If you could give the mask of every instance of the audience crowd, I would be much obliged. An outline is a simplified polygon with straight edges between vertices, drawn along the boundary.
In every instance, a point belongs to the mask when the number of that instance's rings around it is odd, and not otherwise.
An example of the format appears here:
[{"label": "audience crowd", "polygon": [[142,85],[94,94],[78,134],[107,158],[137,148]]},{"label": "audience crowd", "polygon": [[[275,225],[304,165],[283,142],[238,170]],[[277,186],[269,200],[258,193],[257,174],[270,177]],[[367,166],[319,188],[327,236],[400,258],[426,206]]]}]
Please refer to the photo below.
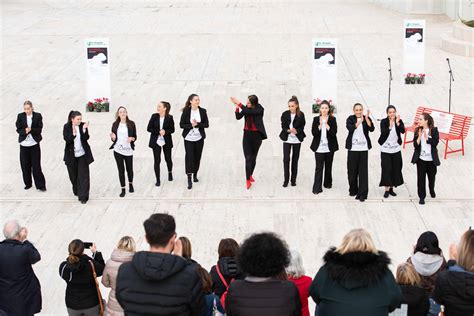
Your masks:
[{"label": "audience crowd", "polygon": [[[395,277],[390,269],[391,260],[385,251],[377,249],[370,234],[365,229],[355,229],[347,233],[337,247],[332,247],[323,255],[323,264],[313,278],[305,274],[302,257],[296,250],[290,250],[284,240],[275,233],[265,232],[252,234],[240,244],[232,238],[222,239],[218,246],[216,264],[208,271],[192,258],[192,246],[189,238],[177,236],[175,220],[170,214],[152,214],[144,223],[145,237],[150,249],[138,252],[134,239],[128,236],[122,237],[106,263],[96,245],[76,239],[69,242],[67,258],[58,265],[59,276],[66,282],[65,305],[68,315],[110,315],[269,316],[309,316],[308,298],[316,303],[315,316],[337,316],[342,315],[385,316],[401,307],[406,308],[408,316],[474,316],[474,231],[469,229],[462,235],[458,244],[450,246],[448,261],[444,256],[435,233],[428,231],[420,235],[411,255],[397,267]],[[28,241],[28,230],[13,220],[6,223],[3,230],[5,238],[0,244],[0,315],[17,316],[29,316],[40,312],[42,307],[41,286],[31,266],[42,259],[34,245]],[[110,288],[107,301],[101,294],[98,277],[103,286]]]}]

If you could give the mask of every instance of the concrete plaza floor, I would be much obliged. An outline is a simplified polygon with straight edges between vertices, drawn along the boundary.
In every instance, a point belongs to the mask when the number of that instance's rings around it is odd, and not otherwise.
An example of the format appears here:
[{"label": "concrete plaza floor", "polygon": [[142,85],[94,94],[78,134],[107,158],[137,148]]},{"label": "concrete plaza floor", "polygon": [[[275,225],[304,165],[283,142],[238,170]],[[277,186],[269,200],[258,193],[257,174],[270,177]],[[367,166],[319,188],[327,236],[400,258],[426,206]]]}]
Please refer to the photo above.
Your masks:
[{"label": "concrete plaza floor", "polygon": [[[405,184],[397,189],[398,196],[383,200],[380,180],[379,127],[371,136],[374,146],[369,155],[369,199],[361,204],[348,196],[344,122],[356,101],[369,107],[377,118],[382,118],[387,98],[387,57],[392,57],[393,69],[392,100],[405,122],[411,122],[418,105],[447,110],[449,76],[445,59],[449,57],[454,71],[453,112],[473,115],[473,60],[446,53],[440,49],[440,35],[450,30],[452,21],[444,16],[407,16],[375,6],[363,0],[341,1],[84,1],[9,1],[1,2],[2,18],[2,90],[0,122],[1,174],[0,190],[1,222],[14,218],[30,229],[29,239],[40,249],[43,258],[34,268],[42,284],[44,315],[66,315],[64,300],[65,282],[58,276],[58,265],[67,255],[67,245],[74,237],[95,242],[107,259],[120,236],[130,235],[137,239],[141,249],[146,249],[141,222],[154,212],[169,212],[177,218],[178,234],[189,237],[193,244],[193,257],[207,269],[216,262],[218,241],[225,236],[241,241],[251,232],[270,230],[281,234],[291,246],[302,253],[307,273],[314,276],[328,247],[338,244],[344,234],[353,228],[364,227],[371,232],[378,247],[388,252],[396,265],[408,257],[419,234],[427,230],[435,231],[445,252],[474,221],[473,198],[473,134],[466,139],[466,155],[455,154],[442,161],[437,177],[437,198],[420,207],[416,193],[416,168],[410,163],[412,145],[403,150]],[[138,128],[135,158],[135,193],[119,198],[119,182],[108,136],[114,113],[83,113],[84,119],[90,121],[91,145],[96,160],[91,166],[91,201],[81,206],[73,196],[62,157],[64,144],[61,133],[70,109],[84,110],[86,81],[84,40],[88,37],[109,37],[113,105],[125,105]],[[315,197],[311,192],[314,170],[314,157],[309,148],[311,136],[303,143],[297,186],[282,188],[282,144],[279,138],[280,118],[290,96],[296,93],[307,116],[306,134],[310,135],[311,109],[311,41],[312,37],[333,37],[339,40],[338,118],[340,151],[335,154],[333,188]],[[186,98],[190,93],[199,93],[203,107],[208,109],[210,123],[201,166],[200,181],[191,191],[187,191],[184,170],[184,148],[179,127],[174,135],[175,146],[173,152],[175,181],[168,183],[163,176],[161,188],[154,187],[153,157],[148,145],[147,123],[159,100],[170,100],[176,123]],[[31,100],[44,119],[42,162],[48,189],[45,194],[34,190],[24,191],[18,157],[19,152],[14,123],[25,99]],[[234,95],[244,100],[248,94],[257,94],[265,108],[265,122],[269,138],[262,145],[255,174],[256,184],[249,190],[244,189],[244,163],[241,145],[242,123],[235,120],[229,97]],[[404,85],[402,74],[402,27],[404,18],[422,18],[427,20],[425,66],[427,77],[425,85]]]}]

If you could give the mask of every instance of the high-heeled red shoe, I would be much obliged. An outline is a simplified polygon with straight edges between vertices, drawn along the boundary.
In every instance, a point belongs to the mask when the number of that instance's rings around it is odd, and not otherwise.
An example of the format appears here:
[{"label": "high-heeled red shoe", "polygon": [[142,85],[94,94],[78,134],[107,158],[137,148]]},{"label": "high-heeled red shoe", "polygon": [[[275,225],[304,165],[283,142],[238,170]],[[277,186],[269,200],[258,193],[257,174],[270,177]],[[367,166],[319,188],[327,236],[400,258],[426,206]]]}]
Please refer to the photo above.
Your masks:
[{"label": "high-heeled red shoe", "polygon": [[250,188],[252,185],[251,180],[246,180],[246,188],[249,189],[250,189]]},{"label": "high-heeled red shoe", "polygon": [[252,175],[251,175],[249,180],[251,181],[249,182],[253,182],[251,183],[255,182],[255,181]]}]

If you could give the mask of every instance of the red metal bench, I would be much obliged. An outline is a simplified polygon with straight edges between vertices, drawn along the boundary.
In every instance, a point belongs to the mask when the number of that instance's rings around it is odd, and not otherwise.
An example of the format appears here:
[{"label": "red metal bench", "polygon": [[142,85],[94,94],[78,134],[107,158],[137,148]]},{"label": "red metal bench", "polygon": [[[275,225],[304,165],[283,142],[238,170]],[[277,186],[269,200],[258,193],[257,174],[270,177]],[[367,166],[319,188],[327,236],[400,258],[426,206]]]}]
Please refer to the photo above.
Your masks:
[{"label": "red metal bench", "polygon": [[[464,139],[467,137],[471,121],[471,117],[434,109],[419,106],[417,109],[412,125],[405,128],[404,140],[403,149],[407,143],[412,143],[414,140],[407,140],[407,136],[408,132],[414,132],[418,125],[418,120],[420,116],[423,112],[430,114],[433,112],[437,112],[442,113],[453,115],[453,118],[450,129],[448,134],[439,132],[440,139],[445,145],[444,159],[446,159],[448,154],[460,152],[464,155]],[[449,142],[455,140],[461,140],[461,148],[453,149],[449,146]],[[436,121],[435,124],[436,127]]]}]

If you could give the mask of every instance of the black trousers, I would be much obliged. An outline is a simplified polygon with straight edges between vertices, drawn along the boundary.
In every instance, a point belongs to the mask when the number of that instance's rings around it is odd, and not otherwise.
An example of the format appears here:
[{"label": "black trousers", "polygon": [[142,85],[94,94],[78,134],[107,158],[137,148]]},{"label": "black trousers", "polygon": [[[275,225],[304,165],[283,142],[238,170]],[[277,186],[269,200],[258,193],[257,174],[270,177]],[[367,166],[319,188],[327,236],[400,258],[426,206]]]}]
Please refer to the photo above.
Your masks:
[{"label": "black trousers", "polygon": [[300,152],[301,147],[301,143],[295,144],[285,143],[284,141],[283,146],[283,155],[284,177],[284,183],[288,183],[290,179],[290,153],[293,149],[293,153],[291,157],[291,182],[295,184],[298,170],[298,163]]},{"label": "black trousers", "polygon": [[133,155],[131,156],[126,156],[118,153],[114,151],[114,157],[117,165],[121,187],[125,187],[125,167],[126,169],[128,178],[128,182],[132,183],[134,174],[133,169]]},{"label": "black trousers", "polygon": [[387,153],[381,152],[381,178],[379,186],[394,187],[401,186],[404,182],[402,172],[402,168],[403,164],[401,151],[394,153]]},{"label": "black trousers", "polygon": [[204,138],[194,142],[185,140],[184,142],[185,150],[185,166],[186,174],[197,174],[199,170],[202,154],[204,143]]},{"label": "black trousers", "polygon": [[363,198],[366,199],[368,195],[368,151],[350,151],[349,149],[348,153],[347,166],[347,170],[349,186],[349,191],[350,195],[355,195],[359,198]]},{"label": "black trousers", "polygon": [[246,179],[250,181],[250,176],[252,176],[256,165],[256,161],[259,149],[262,143],[262,135],[258,132],[254,131],[250,131],[244,130],[243,139],[243,143],[242,141],[244,155],[245,159]]},{"label": "black trousers", "polygon": [[32,186],[32,174],[37,189],[45,189],[46,187],[45,178],[41,168],[41,154],[40,143],[30,147],[22,146],[20,144],[20,162],[23,178],[24,184],[29,187]]},{"label": "black trousers", "polygon": [[85,200],[86,201],[89,199],[90,183],[89,165],[86,160],[85,155],[80,157],[76,157],[70,165],[67,165],[68,175],[69,173],[69,178],[73,187],[73,194],[79,197],[77,198],[81,201]]},{"label": "black trousers", "polygon": [[419,159],[416,164],[417,166],[417,183],[418,195],[420,199],[424,199],[426,196],[426,177],[428,177],[428,184],[430,193],[435,193],[435,177],[437,172],[437,168],[432,161],[426,161]]},{"label": "black trousers", "polygon": [[333,165],[334,152],[320,153],[315,152],[315,160],[316,164],[313,188],[313,192],[318,192],[322,191],[323,177],[323,170],[324,172],[324,187],[328,188],[332,187],[332,163]]},{"label": "black trousers", "polygon": [[168,172],[172,172],[173,165],[172,158],[172,147],[168,146],[164,145],[166,146],[157,146],[153,148],[154,164],[154,170],[157,182],[158,181],[160,180],[160,171],[161,155],[162,150],[163,152],[165,161],[166,161]]}]

